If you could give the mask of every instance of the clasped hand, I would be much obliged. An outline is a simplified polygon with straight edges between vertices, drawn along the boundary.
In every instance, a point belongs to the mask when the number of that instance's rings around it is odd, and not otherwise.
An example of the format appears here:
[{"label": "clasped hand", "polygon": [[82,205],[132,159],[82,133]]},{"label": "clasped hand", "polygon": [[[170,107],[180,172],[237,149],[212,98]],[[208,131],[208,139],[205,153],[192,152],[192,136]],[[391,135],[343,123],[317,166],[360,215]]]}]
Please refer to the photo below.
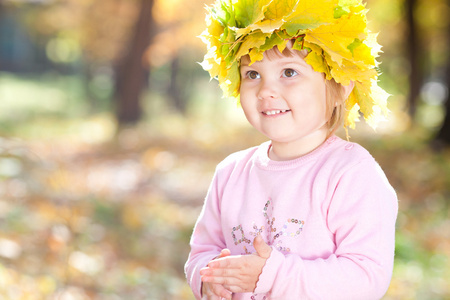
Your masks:
[{"label": "clasped hand", "polygon": [[222,250],[220,255],[215,259],[209,262],[207,267],[200,270],[203,285],[202,287],[203,299],[212,300],[231,299],[232,293],[254,292],[258,279],[267,260],[270,256],[272,250],[259,235],[254,240],[253,245],[256,251],[256,254],[247,255],[231,256],[228,249]]}]

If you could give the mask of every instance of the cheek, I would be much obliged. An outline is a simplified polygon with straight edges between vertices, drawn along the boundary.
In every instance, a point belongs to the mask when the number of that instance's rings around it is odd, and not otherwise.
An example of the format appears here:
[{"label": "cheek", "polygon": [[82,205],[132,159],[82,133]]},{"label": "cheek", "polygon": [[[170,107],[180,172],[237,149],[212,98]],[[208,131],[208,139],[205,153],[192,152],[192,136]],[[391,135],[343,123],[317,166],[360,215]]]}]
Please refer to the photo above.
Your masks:
[{"label": "cheek", "polygon": [[247,119],[250,123],[254,123],[252,121],[256,118],[257,110],[256,108],[251,105],[246,101],[242,101],[241,99],[241,105],[243,112]]},{"label": "cheek", "polygon": [[245,94],[246,93],[241,93],[240,96],[240,105],[245,115],[247,116],[250,111],[250,105],[248,100]]}]

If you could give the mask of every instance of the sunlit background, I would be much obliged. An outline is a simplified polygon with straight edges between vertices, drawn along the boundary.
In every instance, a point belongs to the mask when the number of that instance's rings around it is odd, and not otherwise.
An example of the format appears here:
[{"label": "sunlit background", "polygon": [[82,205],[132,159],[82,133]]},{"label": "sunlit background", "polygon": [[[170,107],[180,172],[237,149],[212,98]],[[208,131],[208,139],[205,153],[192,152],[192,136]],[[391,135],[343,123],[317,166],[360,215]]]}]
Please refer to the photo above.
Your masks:
[{"label": "sunlit background", "polygon": [[[258,144],[265,140],[248,125],[240,109],[233,100],[222,98],[216,81],[212,81],[199,65],[205,49],[197,37],[204,28],[204,5],[213,1],[182,0],[4,0],[0,2],[0,299],[55,299],[68,300],[101,299],[194,299],[184,279],[183,266],[189,251],[188,241],[216,164],[232,152]],[[446,0],[369,0],[368,5],[371,31],[380,32],[379,41],[383,46],[380,83],[390,94],[390,118],[374,131],[361,122],[350,133],[351,139],[369,149],[383,168],[398,194],[400,209],[397,225],[396,258],[392,282],[385,299],[450,299],[450,222],[449,218],[450,186],[450,110],[449,92],[450,70],[450,6]]]}]

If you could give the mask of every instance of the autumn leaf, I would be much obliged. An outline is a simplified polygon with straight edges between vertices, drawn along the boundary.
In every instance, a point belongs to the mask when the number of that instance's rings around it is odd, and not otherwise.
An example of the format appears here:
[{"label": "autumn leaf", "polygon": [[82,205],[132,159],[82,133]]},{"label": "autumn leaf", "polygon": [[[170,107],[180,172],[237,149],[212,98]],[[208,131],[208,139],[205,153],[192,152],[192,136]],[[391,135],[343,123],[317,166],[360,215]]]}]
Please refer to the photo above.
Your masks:
[{"label": "autumn leaf", "polygon": [[324,25],[312,30],[305,38],[306,41],[316,44],[322,48],[331,56],[332,60],[341,65],[343,57],[352,60],[352,53],[347,47],[354,42],[355,38],[362,40],[366,37],[366,19],[364,15],[358,15],[348,15],[341,18],[336,22],[332,24]]},{"label": "autumn leaf", "polygon": [[274,20],[287,19],[285,18],[291,14],[291,13],[295,11],[298,5],[301,0],[287,0],[283,1],[273,1],[268,5],[267,9],[264,14],[265,14],[265,18],[270,20]]},{"label": "autumn leaf", "polygon": [[220,86],[222,90],[226,91],[228,92],[223,95],[226,97],[237,97],[239,94],[240,79],[239,64],[236,60],[228,69],[222,68],[222,72],[219,75],[219,80]]},{"label": "autumn leaf", "polygon": [[249,34],[254,31],[259,30],[264,33],[272,33],[283,25],[286,22],[283,20],[265,20],[251,25],[245,28],[236,30],[236,33],[238,37]]},{"label": "autumn leaf", "polygon": [[265,43],[266,38],[271,34],[267,34],[260,31],[255,31],[241,44],[239,49],[237,53],[236,54],[236,59],[238,59],[245,55],[249,53],[250,49],[254,48],[258,48]]},{"label": "autumn leaf", "polygon": [[249,53],[250,61],[250,65],[257,61],[261,61],[263,58],[263,54],[264,52],[254,48],[252,49],[251,49]]},{"label": "autumn leaf", "polygon": [[371,127],[376,128],[377,124],[386,117],[389,112],[387,108],[387,100],[390,95],[377,85],[377,81],[373,80],[369,82],[355,82],[355,86],[347,102],[347,109],[349,118],[346,121],[346,125],[354,129],[355,123],[353,118],[350,114],[356,115],[355,108],[357,106],[359,110],[363,115],[365,120]]},{"label": "autumn leaf", "polygon": [[313,69],[317,72],[324,73],[326,76],[327,81],[332,79],[331,75],[324,58],[321,52],[311,51],[305,59],[305,60],[308,64],[312,66]]},{"label": "autumn leaf", "polygon": [[286,30],[289,34],[295,36],[299,30],[313,29],[333,21],[334,18],[333,11],[328,8],[337,5],[337,0],[299,0],[294,10],[286,16],[286,23],[280,28]]},{"label": "autumn leaf", "polygon": [[[279,31],[267,38],[264,44],[259,49],[260,51],[264,51],[269,50],[276,46],[281,45],[281,49],[286,43],[288,39],[289,41],[290,36],[284,32],[283,31]],[[279,51],[282,52],[282,50]]]},{"label": "autumn leaf", "polygon": [[235,1],[234,7],[235,15],[237,22],[236,26],[240,28],[244,28],[256,23],[260,22],[264,17],[264,8],[273,0],[242,0],[240,1]]}]

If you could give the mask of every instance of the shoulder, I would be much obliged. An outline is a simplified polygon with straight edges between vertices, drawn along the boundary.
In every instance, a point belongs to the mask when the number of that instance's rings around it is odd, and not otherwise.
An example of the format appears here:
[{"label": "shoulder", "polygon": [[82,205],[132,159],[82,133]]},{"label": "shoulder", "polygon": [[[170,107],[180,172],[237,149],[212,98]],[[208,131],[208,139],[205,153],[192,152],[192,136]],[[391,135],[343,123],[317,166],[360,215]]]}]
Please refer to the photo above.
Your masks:
[{"label": "shoulder", "polygon": [[356,181],[362,180],[367,176],[375,176],[386,180],[385,174],[375,158],[371,155],[369,151],[359,144],[353,142],[349,142],[336,137],[336,139],[332,144],[323,159],[321,168],[328,171],[330,176],[338,181],[342,176],[351,177]]},{"label": "shoulder", "polygon": [[371,154],[362,146],[357,143],[346,141],[338,137],[331,137],[331,142],[326,141],[330,143],[329,148],[326,154],[323,158],[327,165],[330,165],[338,169],[347,169],[357,165],[363,162],[377,164],[375,160]]},{"label": "shoulder", "polygon": [[333,151],[330,151],[327,163],[332,165],[332,167],[335,171],[334,175],[340,180],[348,177],[353,182],[365,182],[367,183],[377,181],[382,185],[390,186],[387,178],[384,172],[375,158],[371,155],[367,149],[357,143],[346,141],[338,138],[334,147]]}]

